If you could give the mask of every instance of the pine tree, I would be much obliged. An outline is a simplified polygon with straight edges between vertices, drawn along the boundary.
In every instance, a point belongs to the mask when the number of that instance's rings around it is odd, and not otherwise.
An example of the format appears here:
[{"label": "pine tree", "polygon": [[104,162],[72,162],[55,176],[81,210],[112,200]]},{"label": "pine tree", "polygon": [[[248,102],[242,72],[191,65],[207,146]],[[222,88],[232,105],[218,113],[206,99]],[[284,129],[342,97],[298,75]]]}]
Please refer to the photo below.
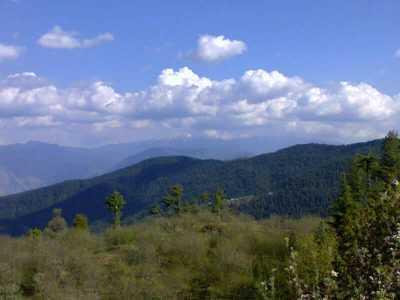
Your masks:
[{"label": "pine tree", "polygon": [[121,220],[122,210],[126,203],[124,198],[123,195],[116,191],[114,191],[106,200],[106,205],[109,210],[110,210],[114,217],[114,226],[119,228]]},{"label": "pine tree", "polygon": [[348,182],[346,177],[344,174],[342,184],[342,193],[334,204],[332,216],[333,218],[332,224],[336,232],[338,243],[338,258],[336,262],[336,267],[340,274],[338,285],[344,290],[352,288],[356,281],[357,271],[356,271],[358,267],[357,262],[354,262],[354,252],[357,251],[359,231],[360,230],[359,217],[358,213],[361,206],[360,202],[353,198],[352,188]]},{"label": "pine tree", "polygon": [[383,148],[383,152],[381,162],[381,177],[387,186],[390,186],[394,180],[399,178],[400,172],[400,141],[397,132],[393,131],[390,131],[384,140]]},{"label": "pine tree", "polygon": [[353,198],[352,189],[347,180],[347,176],[343,174],[342,181],[342,191],[340,196],[335,202],[333,206],[332,213],[333,220],[332,224],[336,231],[339,236],[343,235],[343,232],[348,215],[352,214],[359,206],[357,202]]},{"label": "pine tree", "polygon": [[354,160],[349,175],[343,178],[342,193],[334,204],[332,224],[336,232],[338,245],[338,256],[336,262],[336,267],[339,273],[338,284],[340,292],[339,298],[350,299],[357,298],[374,299],[377,294],[386,296],[378,299],[391,299],[400,288],[400,284],[396,277],[400,269],[400,237],[400,211],[400,207],[398,187],[394,184],[400,173],[400,144],[396,133],[391,130],[385,139],[381,161],[371,155],[357,156]]},{"label": "pine tree", "polygon": [[371,153],[366,154],[368,155],[359,155],[356,160],[357,167],[362,170],[363,170],[365,174],[365,178],[364,182],[365,188],[367,191],[371,189],[374,181],[374,176],[376,175],[376,171],[379,165],[379,161],[377,157]]},{"label": "pine tree", "polygon": [[177,214],[180,214],[182,210],[182,205],[183,187],[180,185],[174,185],[169,189],[167,194],[166,195],[163,199],[162,203],[163,203],[167,211]]}]

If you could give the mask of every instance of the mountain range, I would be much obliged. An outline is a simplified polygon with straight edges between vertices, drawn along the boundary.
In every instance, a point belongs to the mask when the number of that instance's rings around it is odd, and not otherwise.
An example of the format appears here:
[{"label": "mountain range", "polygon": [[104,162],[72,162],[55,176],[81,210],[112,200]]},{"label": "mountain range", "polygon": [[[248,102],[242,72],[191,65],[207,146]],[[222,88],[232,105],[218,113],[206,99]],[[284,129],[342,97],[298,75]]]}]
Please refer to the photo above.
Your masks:
[{"label": "mountain range", "polygon": [[[0,146],[0,196],[17,193],[50,185],[72,179],[83,179],[107,173],[133,164],[152,157],[176,155],[183,155],[198,158],[232,159],[249,155],[245,148],[241,149],[240,144],[245,142],[240,140],[226,142],[209,139],[175,139],[171,140],[149,141],[107,145],[95,148],[87,148],[69,147],[39,142],[30,142],[22,144],[4,145]],[[250,144],[246,149],[251,149]]]},{"label": "mountain range", "polygon": [[[264,217],[274,214],[297,216],[308,214],[326,215],[333,200],[338,195],[340,176],[348,167],[352,157],[357,153],[380,152],[382,140],[339,146],[317,144],[307,144],[294,146],[274,152],[251,157],[223,161],[214,159],[200,159],[184,156],[167,156],[151,158],[115,171],[89,179],[71,180],[46,187],[0,198],[0,224],[2,233],[20,234],[33,227],[43,227],[49,219],[54,208],[61,208],[66,219],[71,222],[76,213],[85,213],[91,222],[108,221],[110,216],[105,207],[104,200],[114,190],[120,191],[128,202],[124,210],[124,220],[146,213],[151,206],[160,201],[172,184],[181,184],[184,188],[184,197],[187,201],[195,199],[205,192],[213,193],[218,189],[223,189],[228,198],[249,197],[253,200],[241,205],[240,209],[257,217]],[[134,156],[124,161],[120,165],[135,163],[138,159]],[[144,153],[143,158],[148,157]]]}]

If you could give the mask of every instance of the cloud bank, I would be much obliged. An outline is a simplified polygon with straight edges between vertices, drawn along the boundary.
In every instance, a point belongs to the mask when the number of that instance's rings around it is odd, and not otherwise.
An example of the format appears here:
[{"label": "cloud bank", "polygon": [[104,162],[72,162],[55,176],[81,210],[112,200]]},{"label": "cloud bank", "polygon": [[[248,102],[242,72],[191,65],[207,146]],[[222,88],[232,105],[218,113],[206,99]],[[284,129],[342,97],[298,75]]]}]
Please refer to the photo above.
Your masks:
[{"label": "cloud bank", "polygon": [[386,95],[367,83],[340,82],[333,86],[327,87],[317,86],[299,77],[285,75],[278,71],[270,71],[259,69],[246,71],[241,77],[218,80],[200,76],[186,66],[178,70],[166,69],[161,72],[155,84],[143,90],[127,92],[118,92],[109,83],[97,81],[83,87],[59,88],[33,73],[12,74],[0,82],[0,131],[4,132],[2,139],[10,140],[12,136],[26,135],[33,139],[51,135],[59,142],[66,143],[73,141],[86,143],[105,138],[125,139],[130,136],[138,139],[163,138],[180,135],[205,136],[224,139],[242,137],[279,135],[283,138],[295,135],[299,137],[313,137],[330,142],[342,141],[347,142],[380,137],[389,129],[399,127],[400,95]]},{"label": "cloud bank", "polygon": [[111,33],[106,33],[100,34],[93,38],[85,39],[79,37],[79,33],[72,31],[65,31],[59,26],[55,26],[52,30],[48,32],[41,36],[38,40],[38,44],[43,47],[50,48],[65,49],[88,48],[95,47],[105,43],[113,41],[115,39]]}]

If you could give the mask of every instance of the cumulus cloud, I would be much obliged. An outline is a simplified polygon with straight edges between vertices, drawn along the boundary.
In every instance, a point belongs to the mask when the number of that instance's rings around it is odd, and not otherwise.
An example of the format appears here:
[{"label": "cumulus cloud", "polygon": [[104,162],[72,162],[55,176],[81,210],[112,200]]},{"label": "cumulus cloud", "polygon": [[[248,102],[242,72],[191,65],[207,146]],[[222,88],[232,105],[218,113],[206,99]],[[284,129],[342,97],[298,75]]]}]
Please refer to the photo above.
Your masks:
[{"label": "cumulus cloud", "polygon": [[12,60],[17,59],[20,55],[22,51],[22,48],[17,46],[12,45],[8,45],[0,43],[0,62],[6,60]]},{"label": "cumulus cloud", "polygon": [[217,36],[209,35],[201,35],[198,40],[197,57],[204,61],[211,62],[220,61],[235,56],[243,54],[247,50],[247,46],[243,41],[237,40],[231,40],[226,38],[222,35]]},{"label": "cumulus cloud", "polygon": [[85,48],[89,48],[98,46],[104,43],[113,41],[115,39],[111,33],[103,33],[93,38],[85,39],[79,37],[79,33],[74,31],[65,31],[59,26],[55,26],[52,30],[48,32],[41,36],[38,40],[38,44],[43,47],[50,48],[66,49]]},{"label": "cumulus cloud", "polygon": [[123,135],[131,135],[156,138],[161,138],[171,135],[201,135],[223,139],[259,135],[263,136],[278,135],[316,136],[331,141],[350,141],[381,136],[389,129],[399,127],[400,97],[387,95],[367,83],[339,82],[336,86],[323,87],[312,84],[299,77],[285,75],[278,71],[248,70],[241,77],[218,80],[200,76],[187,67],[178,70],[166,69],[161,72],[155,84],[143,90],[121,93],[105,82],[97,81],[83,87],[60,88],[32,73],[22,73],[11,75],[0,82],[0,125],[12,131],[16,128],[34,129],[47,128],[59,132],[56,136],[65,136],[66,130],[82,139],[91,140],[94,135],[105,134],[112,137]]}]

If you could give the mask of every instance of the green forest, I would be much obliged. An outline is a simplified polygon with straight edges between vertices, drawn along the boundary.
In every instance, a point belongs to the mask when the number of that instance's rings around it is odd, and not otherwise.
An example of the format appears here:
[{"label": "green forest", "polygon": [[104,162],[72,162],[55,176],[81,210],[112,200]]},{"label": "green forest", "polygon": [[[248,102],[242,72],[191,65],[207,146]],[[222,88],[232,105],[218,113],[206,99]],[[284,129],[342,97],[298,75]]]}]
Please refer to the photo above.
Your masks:
[{"label": "green forest", "polygon": [[256,219],[238,209],[221,188],[211,193],[203,193],[194,201],[185,200],[185,186],[179,182],[170,186],[167,192],[148,208],[148,214],[139,221],[128,225],[121,221],[128,205],[123,193],[115,190],[102,199],[102,205],[112,221],[100,234],[92,232],[86,215],[78,212],[71,221],[65,219],[61,209],[54,208],[45,228],[32,228],[22,237],[0,236],[0,299],[7,299],[387,299],[400,299],[400,140],[395,132],[389,132],[383,142],[381,151],[355,155],[349,168],[340,174],[339,192],[325,217],[304,216],[296,218],[277,216]]}]

